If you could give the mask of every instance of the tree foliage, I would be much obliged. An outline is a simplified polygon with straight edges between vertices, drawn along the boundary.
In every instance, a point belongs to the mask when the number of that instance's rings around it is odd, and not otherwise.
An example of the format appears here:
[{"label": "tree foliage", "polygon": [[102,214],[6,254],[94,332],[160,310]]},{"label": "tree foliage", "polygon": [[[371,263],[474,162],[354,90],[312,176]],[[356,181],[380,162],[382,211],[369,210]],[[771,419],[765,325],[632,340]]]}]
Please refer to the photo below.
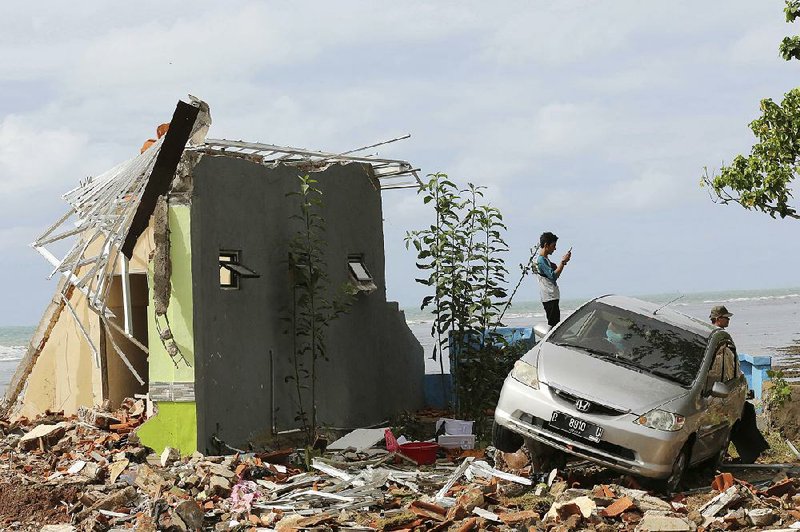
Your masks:
[{"label": "tree foliage", "polygon": [[[800,59],[800,36],[787,36],[782,41],[779,48],[780,55],[786,60],[796,59]],[[787,23],[793,23],[800,15],[800,0],[786,0],[786,5],[784,9]]]},{"label": "tree foliage", "polygon": [[503,258],[508,249],[504,239],[506,228],[500,210],[484,201],[484,188],[470,184],[462,189],[444,173],[428,175],[429,181],[419,189],[424,203],[433,205],[436,220],[428,228],[408,232],[405,239],[407,248],[413,245],[417,254],[417,267],[426,274],[416,281],[430,288],[432,293],[423,298],[421,309],[430,308],[433,315],[431,334],[435,341],[433,359],[439,359],[441,372],[444,376],[443,353],[449,353],[456,392],[456,409],[460,415],[475,420],[478,432],[482,431],[487,409],[494,406],[503,380],[520,354],[510,347],[494,331],[500,323],[502,312],[510,303],[505,285],[508,272]]},{"label": "tree foliage", "polygon": [[[780,105],[769,98],[761,100],[760,107],[762,115],[748,125],[758,140],[752,148],[749,156],[737,155],[730,164],[721,168],[718,174],[711,174],[706,168],[701,183],[709,187],[714,201],[725,204],[737,203],[745,208],[764,212],[775,218],[800,218],[793,203],[792,186],[800,168],[800,88],[795,88],[786,93]],[[780,55],[786,60],[800,59],[800,36],[786,36],[779,46]],[[788,23],[794,22],[800,15],[800,0],[786,0],[784,11]]]},{"label": "tree foliage", "polygon": [[758,140],[748,156],[737,155],[730,164],[721,168],[719,174],[711,176],[706,169],[703,180],[714,194],[713,200],[723,203],[738,203],[747,209],[762,211],[773,217],[800,218],[794,205],[791,187],[800,169],[800,87],[787,92],[780,105],[769,98],[761,101],[762,116],[750,123],[750,128]]}]

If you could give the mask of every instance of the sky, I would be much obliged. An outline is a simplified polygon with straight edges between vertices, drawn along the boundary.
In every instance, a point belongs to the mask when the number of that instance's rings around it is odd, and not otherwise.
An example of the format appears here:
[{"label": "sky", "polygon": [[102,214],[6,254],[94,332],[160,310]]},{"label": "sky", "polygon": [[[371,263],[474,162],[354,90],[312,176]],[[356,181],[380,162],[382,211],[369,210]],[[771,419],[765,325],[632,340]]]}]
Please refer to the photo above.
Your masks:
[{"label": "sky", "polygon": [[[558,256],[572,245],[574,256],[560,282],[564,300],[610,293],[636,294],[792,287],[800,286],[799,222],[714,203],[699,185],[704,166],[714,170],[754,143],[747,124],[757,116],[760,98],[778,99],[797,84],[799,62],[787,63],[777,56],[780,39],[800,31],[785,23],[780,0],[726,0],[647,2],[639,0],[458,2],[306,1],[155,2],[146,0],[133,3],[40,1],[7,5],[0,29],[0,277],[6,280],[0,307],[0,325],[35,325],[54,290],[49,264],[28,245],[67,209],[60,196],[83,180],[133,156],[159,123],[168,121],[178,100],[192,94],[210,103],[213,122],[209,137],[247,140],[339,152],[410,133],[412,138],[373,150],[380,156],[407,160],[426,173],[445,172],[459,183],[487,186],[487,199],[504,213],[512,279],[543,230],[560,236]],[[427,289],[415,283],[415,256],[402,243],[406,231],[424,227],[432,214],[412,189],[383,192],[388,297],[404,306],[416,306]],[[526,280],[517,298],[528,301],[539,297],[534,282]]]}]

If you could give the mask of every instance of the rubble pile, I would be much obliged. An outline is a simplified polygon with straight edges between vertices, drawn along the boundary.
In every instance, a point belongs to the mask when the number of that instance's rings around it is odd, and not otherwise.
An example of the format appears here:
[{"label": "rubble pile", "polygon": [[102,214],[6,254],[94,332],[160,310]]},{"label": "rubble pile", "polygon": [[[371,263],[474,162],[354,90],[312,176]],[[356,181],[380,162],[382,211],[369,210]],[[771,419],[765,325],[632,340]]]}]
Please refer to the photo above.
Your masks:
[{"label": "rubble pile", "polygon": [[673,497],[659,497],[640,488],[632,479],[597,476],[587,464],[573,464],[564,470],[540,474],[534,472],[524,451],[509,453],[476,450],[452,451],[431,466],[419,466],[406,457],[380,448],[346,449],[316,457],[289,448],[269,453],[243,453],[227,456],[205,456],[197,452],[185,458],[169,447],[159,456],[139,444],[134,430],[145,418],[143,402],[128,399],[116,413],[85,410],[70,418],[53,412],[32,421],[0,422],[0,530],[96,531],[115,530],[151,531],[344,529],[351,530],[536,530],[657,531],[800,529],[800,480],[783,472],[764,481],[750,483],[723,472],[704,486]]}]

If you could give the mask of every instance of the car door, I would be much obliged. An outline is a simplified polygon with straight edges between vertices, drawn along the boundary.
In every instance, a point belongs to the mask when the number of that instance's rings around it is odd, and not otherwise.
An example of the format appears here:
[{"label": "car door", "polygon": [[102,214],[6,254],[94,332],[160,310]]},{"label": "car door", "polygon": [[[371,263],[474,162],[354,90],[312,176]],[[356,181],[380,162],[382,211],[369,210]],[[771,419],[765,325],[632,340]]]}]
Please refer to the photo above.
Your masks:
[{"label": "car door", "polygon": [[[693,461],[696,462],[713,456],[727,439],[731,425],[735,422],[742,405],[740,400],[743,377],[739,368],[735,347],[729,340],[723,340],[718,345],[715,351],[714,357],[707,374],[701,400],[703,412],[701,412]],[[730,388],[731,392],[727,397],[715,397],[711,395],[711,389],[716,382],[722,382]],[[738,413],[732,415],[734,411]]]}]

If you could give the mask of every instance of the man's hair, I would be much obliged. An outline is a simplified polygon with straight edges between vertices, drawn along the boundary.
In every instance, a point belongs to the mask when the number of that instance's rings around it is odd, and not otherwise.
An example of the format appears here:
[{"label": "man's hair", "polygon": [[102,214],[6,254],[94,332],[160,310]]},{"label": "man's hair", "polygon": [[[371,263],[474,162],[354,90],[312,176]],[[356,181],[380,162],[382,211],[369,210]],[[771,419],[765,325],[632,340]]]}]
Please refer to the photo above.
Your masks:
[{"label": "man's hair", "polygon": [[540,237],[540,248],[550,244],[556,243],[559,237],[551,232],[544,232]]}]

